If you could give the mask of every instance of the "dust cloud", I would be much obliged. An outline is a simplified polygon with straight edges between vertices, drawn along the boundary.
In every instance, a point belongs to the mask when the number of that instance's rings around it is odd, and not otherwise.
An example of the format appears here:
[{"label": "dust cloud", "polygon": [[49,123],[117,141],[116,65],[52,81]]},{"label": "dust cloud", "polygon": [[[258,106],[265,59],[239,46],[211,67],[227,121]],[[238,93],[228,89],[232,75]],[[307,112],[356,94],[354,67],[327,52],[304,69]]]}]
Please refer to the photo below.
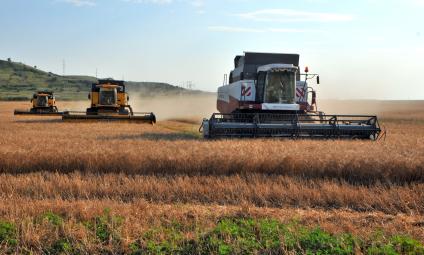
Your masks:
[{"label": "dust cloud", "polygon": [[323,100],[318,102],[318,110],[325,112],[327,114],[352,114],[377,115],[383,117],[390,117],[392,118],[396,116],[396,118],[420,118],[424,113],[424,101],[400,100]]},{"label": "dust cloud", "polygon": [[[209,118],[213,112],[216,112],[216,97],[215,93],[210,95],[183,95],[161,96],[153,97],[151,98],[130,96],[129,106],[131,105],[134,112],[153,112],[156,116],[158,120],[179,119],[196,119],[200,121],[204,118]],[[58,106],[60,111],[85,111],[90,105],[90,100],[85,101],[58,101]]]},{"label": "dust cloud", "polygon": [[158,120],[177,119],[198,119],[199,121],[204,118],[208,118],[216,111],[216,97],[215,93],[210,95],[185,95],[165,96],[161,96],[150,98],[130,98],[129,104],[130,104],[135,112],[153,112],[156,116]]},{"label": "dust cloud", "polygon": [[[188,119],[195,120],[200,122],[203,118],[209,118],[213,112],[217,112],[216,107],[216,94],[193,95],[184,95],[158,96],[150,98],[130,96],[129,103],[135,112],[154,112],[158,120],[181,119]],[[318,110],[322,111],[328,114],[378,115],[379,117],[414,118],[422,118],[424,115],[424,101],[390,101],[368,100],[327,100],[318,100]],[[58,106],[60,111],[68,110],[77,111],[85,111],[90,105],[89,99],[86,101],[59,101]]]},{"label": "dust cloud", "polygon": [[320,110],[328,114],[360,114],[373,115],[383,112],[385,107],[382,101],[372,100],[321,100],[317,102],[319,112]]},{"label": "dust cloud", "polygon": [[83,111],[85,112],[87,108],[91,107],[90,106],[90,102],[88,99],[85,101],[63,101],[57,100],[56,103],[59,111]]}]

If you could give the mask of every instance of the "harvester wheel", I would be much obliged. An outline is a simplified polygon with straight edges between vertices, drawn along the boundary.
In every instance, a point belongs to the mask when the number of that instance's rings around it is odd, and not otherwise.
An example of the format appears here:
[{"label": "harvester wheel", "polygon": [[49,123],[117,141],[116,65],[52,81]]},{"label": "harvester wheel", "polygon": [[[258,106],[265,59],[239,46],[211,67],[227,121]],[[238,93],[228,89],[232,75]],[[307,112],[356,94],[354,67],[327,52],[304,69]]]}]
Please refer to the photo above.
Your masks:
[{"label": "harvester wheel", "polygon": [[86,114],[89,115],[97,115],[97,111],[98,113],[97,109],[93,108],[87,108],[86,110]]},{"label": "harvester wheel", "polygon": [[133,116],[134,114],[132,107],[129,105],[124,106],[127,107],[129,110],[130,115]]},{"label": "harvester wheel", "polygon": [[152,111],[151,113],[151,123],[153,126],[156,122],[156,117]]},{"label": "harvester wheel", "polygon": [[[119,109],[119,114],[122,115],[129,115],[130,113],[128,110],[122,107]],[[131,116],[133,115],[132,113]]]}]

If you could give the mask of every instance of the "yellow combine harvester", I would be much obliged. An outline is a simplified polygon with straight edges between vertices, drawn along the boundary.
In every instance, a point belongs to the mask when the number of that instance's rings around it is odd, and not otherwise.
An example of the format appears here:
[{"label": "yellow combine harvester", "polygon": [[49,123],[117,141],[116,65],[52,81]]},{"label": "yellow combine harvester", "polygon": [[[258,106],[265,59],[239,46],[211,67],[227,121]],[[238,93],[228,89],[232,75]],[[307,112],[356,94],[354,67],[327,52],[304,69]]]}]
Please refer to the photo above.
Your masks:
[{"label": "yellow combine harvester", "polygon": [[91,91],[88,96],[91,101],[91,107],[87,108],[86,112],[69,111],[65,111],[61,118],[64,120],[99,120],[122,121],[148,122],[152,124],[156,122],[156,118],[153,113],[139,112],[133,112],[132,108],[128,103],[129,98],[127,93],[126,93],[124,81],[120,81],[111,79],[102,79],[92,85]]},{"label": "yellow combine harvester", "polygon": [[59,110],[58,109],[56,105],[56,101],[53,92],[49,91],[39,91],[35,93],[34,93],[32,98],[31,101],[32,108],[29,110],[15,110],[14,113],[16,115],[40,115],[53,116],[62,115],[62,113],[57,111]]}]

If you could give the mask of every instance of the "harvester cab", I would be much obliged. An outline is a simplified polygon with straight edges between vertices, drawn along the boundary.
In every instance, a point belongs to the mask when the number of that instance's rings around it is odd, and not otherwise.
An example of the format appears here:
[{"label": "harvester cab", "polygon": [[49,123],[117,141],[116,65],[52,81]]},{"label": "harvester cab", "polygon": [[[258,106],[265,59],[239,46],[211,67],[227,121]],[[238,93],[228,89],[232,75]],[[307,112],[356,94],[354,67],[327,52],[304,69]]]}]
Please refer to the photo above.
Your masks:
[{"label": "harvester cab", "polygon": [[104,79],[106,80],[101,80],[96,84],[92,84],[91,91],[88,96],[91,101],[91,107],[87,109],[87,114],[95,115],[98,114],[113,114],[128,115],[133,113],[132,109],[130,105],[128,105],[129,97],[125,90],[125,85],[123,81],[112,80],[110,79]]},{"label": "harvester cab", "polygon": [[58,112],[58,109],[56,105],[56,101],[53,92],[49,91],[39,91],[35,93],[34,93],[31,99],[31,108],[28,112],[28,110],[15,110],[14,113],[16,115],[60,115],[63,113]]},{"label": "harvester cab", "polygon": [[[235,68],[230,74],[228,83],[218,89],[218,94],[217,109],[222,113],[245,112],[265,112],[278,111],[279,113],[308,112],[316,112],[316,93],[310,86],[309,88],[307,81],[313,77],[318,77],[317,74],[300,74],[298,66],[299,59],[299,55],[293,54],[246,53],[246,56],[237,56],[235,60]],[[302,75],[306,78],[301,79]],[[264,57],[268,59],[263,60]]]},{"label": "harvester cab", "polygon": [[48,105],[49,95],[47,94],[34,94],[32,100],[31,98],[31,102],[33,106],[33,108],[40,107],[48,107],[49,103]]},{"label": "harvester cab", "polygon": [[217,108],[220,113],[214,113],[210,119],[203,119],[201,130],[205,138],[234,137],[303,137],[326,138],[346,138],[377,139],[380,133],[377,116],[342,115],[326,115],[317,109],[316,91],[308,85],[308,81],[315,77],[319,85],[319,75],[310,73],[307,67],[304,74],[299,73],[299,54],[280,54],[247,52],[243,55],[234,58],[234,69],[230,72],[228,85],[224,78],[224,85],[218,88]]},{"label": "harvester cab", "polygon": [[99,79],[97,83],[93,83],[88,98],[91,102],[90,107],[86,109],[86,112],[70,111],[64,112],[63,119],[66,120],[98,120],[123,121],[146,122],[153,124],[156,122],[156,118],[153,113],[141,112],[134,112],[132,108],[128,103],[129,99],[124,81],[109,79]]}]

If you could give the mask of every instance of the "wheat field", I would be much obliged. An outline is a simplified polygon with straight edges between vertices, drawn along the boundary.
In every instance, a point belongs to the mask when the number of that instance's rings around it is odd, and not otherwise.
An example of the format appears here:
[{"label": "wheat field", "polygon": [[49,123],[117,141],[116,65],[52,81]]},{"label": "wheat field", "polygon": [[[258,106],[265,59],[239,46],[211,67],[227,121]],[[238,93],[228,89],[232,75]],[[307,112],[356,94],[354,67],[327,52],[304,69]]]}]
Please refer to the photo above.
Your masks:
[{"label": "wheat field", "polygon": [[[58,117],[14,117],[12,109],[25,107],[28,103],[16,102],[0,102],[0,221],[12,222],[16,226],[20,252],[47,253],[42,247],[63,236],[75,240],[81,240],[86,253],[97,253],[101,250],[111,254],[124,252],[149,229],[162,226],[176,221],[196,227],[184,230],[186,238],[194,235],[201,229],[211,228],[224,217],[272,218],[287,223],[295,220],[308,227],[319,227],[332,234],[350,233],[371,241],[380,230],[387,235],[407,235],[423,243],[424,236],[424,102],[385,103],[379,106],[380,121],[387,131],[386,139],[376,142],[367,141],[263,139],[203,140],[197,130],[202,117],[199,112],[161,119],[156,125],[106,122],[62,122]],[[106,246],[93,242],[87,230],[82,223],[102,214],[106,208],[113,214],[125,218],[120,229],[120,244]],[[60,215],[64,222],[59,229],[47,226],[49,222],[39,221],[40,216],[48,212]],[[66,102],[59,106],[73,108],[81,106],[81,102]]]}]

